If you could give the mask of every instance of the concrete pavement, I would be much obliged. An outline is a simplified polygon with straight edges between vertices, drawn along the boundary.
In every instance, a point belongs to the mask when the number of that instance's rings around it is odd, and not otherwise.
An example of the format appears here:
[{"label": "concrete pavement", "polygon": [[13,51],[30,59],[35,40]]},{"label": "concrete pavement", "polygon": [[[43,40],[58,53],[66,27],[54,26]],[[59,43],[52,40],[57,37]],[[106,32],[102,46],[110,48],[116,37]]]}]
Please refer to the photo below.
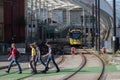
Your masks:
[{"label": "concrete pavement", "polygon": [[[17,66],[12,67],[11,70],[10,74],[6,74],[5,72],[7,67],[9,63],[9,61],[7,61],[8,56],[6,55],[1,55],[0,57],[0,80],[16,80],[20,78],[24,78],[20,80],[34,80],[32,79],[37,80],[59,80],[75,71],[76,71],[76,70],[81,62],[81,59],[79,55],[72,56],[70,55],[65,55],[65,59],[64,62],[59,65],[59,66],[61,70],[61,72],[57,73],[55,73],[56,69],[54,68],[50,69],[47,73],[48,74],[42,74],[41,71],[42,70],[44,69],[44,66],[39,63],[38,64],[37,69],[39,73],[35,75],[31,75],[31,69],[29,67],[29,62],[28,60],[30,56],[26,55],[23,55],[20,60],[21,67],[24,69],[23,72],[23,74],[17,74],[18,68],[17,70]],[[96,60],[92,57],[89,57],[90,59],[87,67],[82,69],[82,71],[78,73],[74,79],[72,80],[79,80],[80,77],[83,80],[91,80],[89,79],[90,75],[93,76],[97,75],[100,69],[99,65],[98,67],[95,61],[93,60]],[[120,71],[118,67],[120,66],[114,64],[106,66],[106,71],[107,77],[106,75],[106,80],[120,80]],[[93,67],[91,66],[96,65],[96,67]],[[4,69],[2,68],[1,67],[4,67]],[[51,64],[52,66],[52,63]]]}]

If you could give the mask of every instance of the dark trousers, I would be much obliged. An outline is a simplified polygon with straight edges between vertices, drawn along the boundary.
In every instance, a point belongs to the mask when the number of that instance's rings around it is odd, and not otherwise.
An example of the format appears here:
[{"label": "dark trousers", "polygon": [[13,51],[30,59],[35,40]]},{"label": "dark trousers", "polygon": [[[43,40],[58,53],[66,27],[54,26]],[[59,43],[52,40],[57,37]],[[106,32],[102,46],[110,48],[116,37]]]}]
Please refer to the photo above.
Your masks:
[{"label": "dark trousers", "polygon": [[8,73],[10,71],[11,67],[14,62],[17,64],[19,71],[20,72],[22,72],[21,66],[20,65],[17,59],[18,58],[12,58],[8,67]]},{"label": "dark trousers", "polygon": [[[41,55],[40,57],[40,63],[45,66],[45,63],[43,61]],[[37,65],[38,60],[38,56],[36,56],[35,59],[35,65]]]},{"label": "dark trousers", "polygon": [[30,66],[33,72],[34,72],[38,71],[36,69],[35,57],[35,55],[33,60],[30,60]]},{"label": "dark trousers", "polygon": [[50,54],[48,56],[47,62],[45,67],[45,71],[48,71],[48,66],[50,61],[52,60],[52,61],[58,71],[59,69],[59,68],[54,59],[54,55]]}]

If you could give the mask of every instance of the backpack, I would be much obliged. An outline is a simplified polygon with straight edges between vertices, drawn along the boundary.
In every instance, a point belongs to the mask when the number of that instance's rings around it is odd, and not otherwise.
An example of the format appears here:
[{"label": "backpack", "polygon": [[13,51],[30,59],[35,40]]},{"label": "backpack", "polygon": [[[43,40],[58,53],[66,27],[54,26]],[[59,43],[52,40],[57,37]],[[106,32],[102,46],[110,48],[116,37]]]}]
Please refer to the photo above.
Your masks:
[{"label": "backpack", "polygon": [[39,48],[42,55],[47,53],[48,51],[48,47],[44,44],[42,43],[38,45]]},{"label": "backpack", "polygon": [[20,58],[20,53],[17,49],[16,56],[16,58]]}]

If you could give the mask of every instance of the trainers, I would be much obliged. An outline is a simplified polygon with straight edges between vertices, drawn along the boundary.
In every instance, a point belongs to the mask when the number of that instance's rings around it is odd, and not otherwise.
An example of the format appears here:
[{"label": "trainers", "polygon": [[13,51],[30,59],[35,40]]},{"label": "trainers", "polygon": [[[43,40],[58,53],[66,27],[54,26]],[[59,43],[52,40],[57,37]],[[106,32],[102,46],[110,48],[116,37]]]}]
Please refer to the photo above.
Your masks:
[{"label": "trainers", "polygon": [[37,74],[37,71],[34,71],[35,74]]},{"label": "trainers", "polygon": [[48,67],[43,71],[47,71],[51,68]]},{"label": "trainers", "polygon": [[47,72],[44,70],[40,72],[45,73]]},{"label": "trainers", "polygon": [[22,72],[17,73],[20,74],[22,74]]},{"label": "trainers", "polygon": [[6,73],[9,73],[9,71],[6,71]]},{"label": "trainers", "polygon": [[34,74],[34,71],[31,71],[31,74]]},{"label": "trainers", "polygon": [[56,72],[60,72],[59,68]]},{"label": "trainers", "polygon": [[35,71],[31,71],[31,74],[37,74],[37,72]]}]

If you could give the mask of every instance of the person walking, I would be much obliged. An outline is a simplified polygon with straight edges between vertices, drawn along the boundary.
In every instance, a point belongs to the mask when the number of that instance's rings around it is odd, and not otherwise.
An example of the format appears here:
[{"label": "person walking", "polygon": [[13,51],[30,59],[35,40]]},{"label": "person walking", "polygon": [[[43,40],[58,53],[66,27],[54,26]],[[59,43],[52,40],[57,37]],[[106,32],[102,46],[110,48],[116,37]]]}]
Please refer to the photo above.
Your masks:
[{"label": "person walking", "polygon": [[35,60],[36,54],[36,52],[34,44],[30,44],[31,52],[31,53],[30,66],[32,70],[32,72],[30,73],[36,74],[37,73]]},{"label": "person walking", "polygon": [[12,51],[10,47],[7,49],[8,55],[9,56],[10,56]]},{"label": "person walking", "polygon": [[41,56],[42,51],[41,51],[39,46],[38,43],[34,42],[34,44],[37,54],[36,55],[35,62],[36,66],[39,59],[40,61],[40,63],[45,66],[45,64],[42,59],[42,54]]},{"label": "person walking", "polygon": [[45,68],[42,72],[42,73],[46,73],[48,71],[49,67],[48,66],[50,61],[52,60],[52,61],[55,66],[57,70],[56,72],[60,72],[60,70],[54,59],[54,55],[53,54],[51,44],[50,46],[49,42],[46,42],[46,46],[48,46],[48,52],[45,56],[49,55],[48,56],[47,61]]},{"label": "person walking", "polygon": [[19,69],[19,75],[20,73],[21,75],[22,71],[21,67],[18,61],[17,54],[18,56],[17,51],[18,53],[15,43],[13,43],[11,44],[12,50],[12,52],[8,59],[9,61],[11,59],[10,63],[8,67],[8,70],[5,72],[9,73],[12,65],[14,62],[16,63]]}]

